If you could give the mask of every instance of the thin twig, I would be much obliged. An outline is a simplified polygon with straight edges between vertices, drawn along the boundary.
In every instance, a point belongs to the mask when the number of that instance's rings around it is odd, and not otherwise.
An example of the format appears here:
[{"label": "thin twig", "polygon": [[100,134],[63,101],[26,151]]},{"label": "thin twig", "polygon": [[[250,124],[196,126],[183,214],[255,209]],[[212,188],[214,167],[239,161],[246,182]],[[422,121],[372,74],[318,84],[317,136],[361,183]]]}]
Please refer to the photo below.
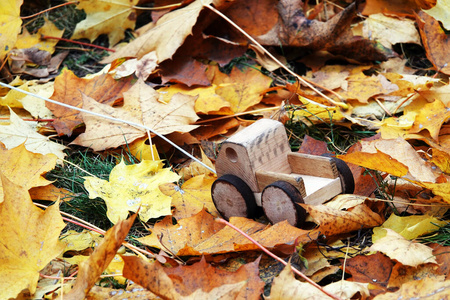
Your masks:
[{"label": "thin twig", "polygon": [[[217,218],[216,221],[224,224],[230,227],[238,232],[249,240],[254,244],[260,248],[265,253],[286,266],[288,265],[285,261],[268,250],[263,246],[240,229],[227,221],[221,218]],[[291,266],[291,270],[296,274],[303,278],[306,281],[321,291],[328,296],[336,300],[341,300],[340,298],[332,294],[325,290],[319,285],[313,281],[311,279],[295,268]]]}]

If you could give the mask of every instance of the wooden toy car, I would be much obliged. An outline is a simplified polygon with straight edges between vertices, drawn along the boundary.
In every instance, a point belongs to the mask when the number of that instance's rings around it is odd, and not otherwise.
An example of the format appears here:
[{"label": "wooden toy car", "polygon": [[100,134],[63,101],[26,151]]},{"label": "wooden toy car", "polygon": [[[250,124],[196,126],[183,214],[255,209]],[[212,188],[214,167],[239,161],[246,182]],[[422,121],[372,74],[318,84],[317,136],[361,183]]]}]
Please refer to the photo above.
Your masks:
[{"label": "wooden toy car", "polygon": [[270,222],[275,223],[286,219],[292,226],[301,226],[305,219],[306,213],[302,207],[295,203],[303,203],[316,205],[324,202],[341,193],[354,193],[354,180],[351,172],[346,163],[341,160],[331,157],[318,156],[291,152],[284,125],[277,121],[269,119],[261,119],[248,127],[238,132],[222,143],[216,163],[216,168],[218,179],[213,183],[211,191],[213,200],[217,209],[224,218],[228,219],[233,216],[237,216],[251,218],[258,217],[258,211],[262,210]]}]

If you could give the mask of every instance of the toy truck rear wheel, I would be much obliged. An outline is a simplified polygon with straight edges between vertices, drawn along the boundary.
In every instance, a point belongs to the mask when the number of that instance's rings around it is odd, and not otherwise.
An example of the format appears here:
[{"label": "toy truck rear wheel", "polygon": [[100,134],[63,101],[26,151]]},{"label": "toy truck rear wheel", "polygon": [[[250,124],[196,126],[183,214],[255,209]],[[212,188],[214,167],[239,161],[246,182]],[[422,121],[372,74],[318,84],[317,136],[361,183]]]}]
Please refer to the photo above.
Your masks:
[{"label": "toy truck rear wheel", "polygon": [[214,182],[211,189],[212,198],[215,205],[220,214],[227,220],[231,217],[238,217],[255,218],[258,210],[253,192],[247,184],[240,178],[234,175],[227,174],[220,177],[216,180]]},{"label": "toy truck rear wheel", "polygon": [[285,181],[277,181],[265,187],[262,193],[261,202],[264,213],[271,223],[275,223],[286,220],[293,226],[299,227],[304,223],[306,216],[306,210],[296,203],[304,203],[303,199],[299,191],[291,184]]},{"label": "toy truck rear wheel", "polygon": [[355,189],[355,184],[353,175],[350,169],[346,163],[344,161],[332,156],[331,154],[327,153],[320,155],[325,157],[329,157],[335,162],[337,170],[338,170],[340,179],[341,181],[342,189],[342,193],[345,194],[353,194]]}]

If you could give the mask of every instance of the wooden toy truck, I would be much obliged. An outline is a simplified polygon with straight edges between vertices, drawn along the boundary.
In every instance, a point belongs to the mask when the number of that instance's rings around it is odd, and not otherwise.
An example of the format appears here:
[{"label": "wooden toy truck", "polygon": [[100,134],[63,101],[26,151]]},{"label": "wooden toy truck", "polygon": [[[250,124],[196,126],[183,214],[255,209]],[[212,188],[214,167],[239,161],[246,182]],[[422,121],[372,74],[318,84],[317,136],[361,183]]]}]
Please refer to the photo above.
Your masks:
[{"label": "wooden toy truck", "polygon": [[302,207],[295,203],[303,203],[316,205],[324,202],[341,193],[354,193],[354,180],[351,172],[345,162],[336,158],[304,154],[291,152],[284,125],[277,121],[269,119],[261,119],[248,127],[236,133],[222,144],[216,163],[216,168],[218,179],[213,183],[211,192],[214,203],[218,211],[227,219],[233,216],[252,218],[257,217],[261,207],[270,222],[275,223],[286,220],[293,226],[301,226],[305,219],[306,213]]}]

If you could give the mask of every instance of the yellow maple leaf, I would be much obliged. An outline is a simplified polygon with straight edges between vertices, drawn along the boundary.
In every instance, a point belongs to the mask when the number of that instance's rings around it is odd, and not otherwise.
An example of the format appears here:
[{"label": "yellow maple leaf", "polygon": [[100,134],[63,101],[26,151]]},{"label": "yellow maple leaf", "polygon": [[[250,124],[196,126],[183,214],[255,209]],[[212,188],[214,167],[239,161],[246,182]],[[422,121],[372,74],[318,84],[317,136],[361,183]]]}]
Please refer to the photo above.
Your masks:
[{"label": "yellow maple leaf", "polygon": [[44,211],[36,207],[31,200],[27,189],[13,183],[0,173],[2,183],[4,190],[4,200],[0,205],[0,294],[0,299],[5,299],[14,298],[24,289],[28,289],[32,295],[36,290],[37,282],[39,278],[39,271],[45,267],[49,262],[63,251],[65,244],[59,241],[59,234],[65,225],[60,214],[58,203],[53,205]]},{"label": "yellow maple leaf", "polygon": [[44,35],[61,38],[63,36],[64,30],[59,29],[50,21],[44,17],[45,24],[34,34],[30,34],[25,27],[23,31],[18,37],[14,48],[22,49],[34,47],[39,49],[44,50],[50,53],[54,53],[56,44],[60,41],[56,39],[42,39],[41,37]]},{"label": "yellow maple leaf", "polygon": [[88,38],[92,43],[100,34],[107,34],[108,36],[110,45],[114,45],[124,38],[124,31],[129,28],[134,29],[136,18],[136,13],[134,7],[140,0],[80,0],[77,8],[85,11],[87,15],[86,19],[77,24],[72,39],[77,39]]},{"label": "yellow maple leaf", "polygon": [[233,113],[243,112],[252,106],[259,103],[264,95],[264,93],[270,86],[272,79],[254,68],[247,68],[242,71],[235,67],[229,75],[219,72],[217,66],[214,72],[214,77],[212,83],[217,85],[216,93],[230,103],[230,108]]},{"label": "yellow maple leaf", "polygon": [[226,101],[219,95],[217,95],[215,91],[218,85],[213,84],[208,87],[202,87],[190,88],[182,84],[175,84],[170,86],[161,88],[157,91],[162,95],[162,100],[167,103],[169,102],[173,95],[179,92],[186,95],[195,96],[199,96],[196,100],[194,109],[198,113],[206,114],[210,113],[219,114],[224,112],[229,115],[231,112],[229,108],[230,107],[230,103]]},{"label": "yellow maple leaf", "polygon": [[0,60],[2,60],[6,55],[14,46],[17,40],[17,36],[21,30],[22,21],[20,17],[20,8],[24,0],[3,0],[0,9],[0,33],[1,31],[0,40]]},{"label": "yellow maple leaf", "polygon": [[215,179],[204,175],[200,175],[191,178],[184,183],[181,188],[174,184],[161,185],[161,191],[166,195],[172,197],[172,204],[175,208],[173,215],[177,220],[190,217],[198,213],[203,209],[206,208],[213,216],[218,217],[219,215],[212,200],[211,193],[211,186]]},{"label": "yellow maple leaf", "polygon": [[84,177],[86,180],[84,184],[89,193],[89,197],[92,199],[99,197],[103,199],[107,206],[107,215],[110,221],[115,224],[120,220],[126,219],[129,211],[137,212],[140,207],[139,216],[141,220],[145,222],[152,218],[156,218],[166,215],[170,215],[171,198],[163,194],[159,189],[160,184],[177,181],[180,177],[168,168],[163,168],[163,161],[155,161],[145,160],[140,163],[135,165],[125,165],[123,161],[116,166],[110,173],[109,181],[93,177]]},{"label": "yellow maple leaf", "polygon": [[442,124],[446,122],[450,117],[450,108],[445,107],[445,105],[438,98],[436,100],[423,106],[423,109],[421,109],[416,117],[413,127],[409,131],[409,133],[417,133],[423,130],[427,129],[434,140],[438,141],[439,134]]}]

